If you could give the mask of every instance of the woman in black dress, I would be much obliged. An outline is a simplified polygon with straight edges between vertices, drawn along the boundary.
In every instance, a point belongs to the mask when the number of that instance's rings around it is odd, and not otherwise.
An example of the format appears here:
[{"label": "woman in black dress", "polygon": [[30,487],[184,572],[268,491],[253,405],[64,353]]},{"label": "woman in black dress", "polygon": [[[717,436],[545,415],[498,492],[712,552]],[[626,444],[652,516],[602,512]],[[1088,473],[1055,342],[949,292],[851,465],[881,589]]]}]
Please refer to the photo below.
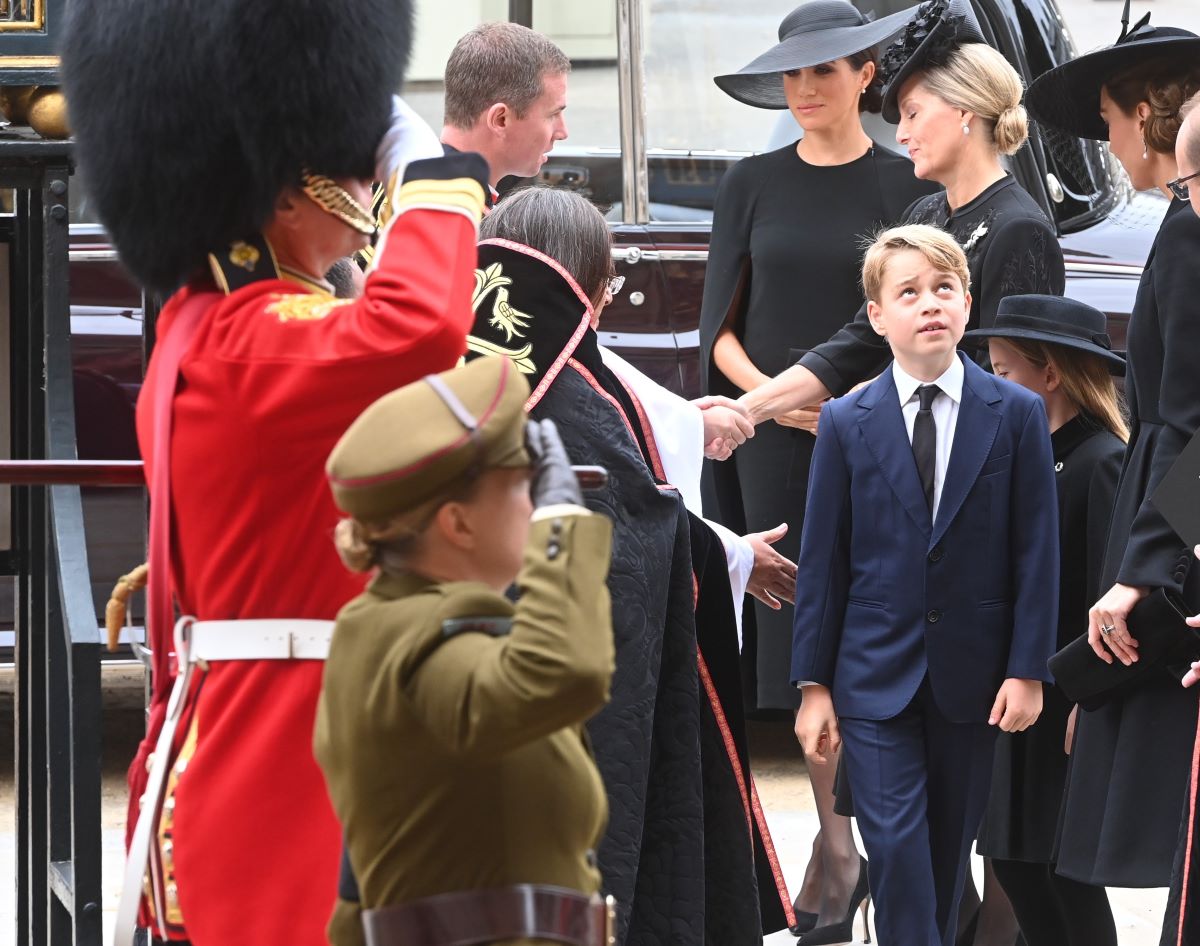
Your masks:
[{"label": "woman in black dress", "polygon": [[[737,74],[717,77],[717,85],[740,102],[763,108],[790,109],[804,131],[804,139],[776,151],[743,159],[726,173],[717,201],[701,319],[702,364],[709,393],[737,395],[772,377],[837,328],[863,301],[858,279],[862,240],[900,217],[907,205],[933,188],[914,177],[910,161],[876,146],[862,128],[861,111],[880,111],[881,94],[873,48],[902,30],[908,11],[871,24],[846,0],[814,0],[794,10],[780,25],[780,43]],[[788,531],[775,548],[793,560],[798,550],[813,439],[807,431],[770,424],[738,448],[734,461],[717,466],[723,521],[732,527],[744,512],[745,531],[762,531],[786,522]],[[821,930],[845,921],[855,887],[864,876],[848,818],[833,814],[832,767],[811,775],[821,827],[795,908],[802,942],[836,942]],[[747,662],[756,654],[757,707],[794,710],[800,693],[789,686],[792,607],[755,603],[756,652],[748,636]]]},{"label": "woman in black dress", "polygon": [[[986,339],[994,372],[1039,394],[1044,400],[1052,436],[1060,523],[1059,649],[1075,639],[1098,592],[1100,565],[1128,428],[1122,415],[1112,374],[1124,374],[1124,360],[1110,350],[1105,314],[1084,304],[1054,296],[1025,295],[1002,299],[993,327],[969,332],[967,338]],[[1117,946],[1115,926],[1104,888],[1073,881],[1055,874],[1056,834],[1066,780],[1073,706],[1056,686],[1045,685],[1042,714],[1034,726],[1022,733],[998,735],[989,803],[978,841],[979,853],[992,859],[992,866],[1012,904],[1028,946]]]},{"label": "woman in black dress", "polygon": [[[1171,200],[1147,261],[1129,323],[1127,396],[1131,415],[1131,434],[1119,481],[1101,576],[1101,596],[1091,609],[1086,630],[1098,654],[1128,660],[1134,635],[1125,620],[1135,603],[1156,587],[1177,592],[1194,612],[1200,604],[1200,576],[1193,557],[1148,498],[1200,424],[1200,377],[1194,361],[1200,346],[1200,323],[1195,309],[1200,292],[1200,222],[1186,201]],[[1197,696],[1164,673],[1155,675],[1096,710],[1078,714],[1058,858],[1058,873],[1087,883],[1127,887],[1167,887],[1183,808],[1197,716]],[[1156,188],[1171,196],[1167,183],[1178,177],[1174,151],[1183,103],[1200,88],[1200,37],[1181,29],[1149,26],[1147,17],[1110,47],[1085,55],[1040,77],[1029,90],[1029,107],[1039,120],[1075,135],[1108,141],[1137,189]]]},{"label": "woman in black dress", "polygon": [[[967,254],[971,278],[972,302],[968,328],[988,327],[993,323],[999,300],[1007,295],[1030,293],[1062,294],[1065,284],[1064,264],[1054,228],[1034,199],[1004,169],[1000,156],[1014,154],[1024,143],[1028,134],[1020,77],[995,49],[987,46],[967,0],[931,0],[922,4],[902,36],[883,55],[881,65],[886,81],[883,116],[899,125],[897,140],[908,147],[917,176],[943,184],[946,191],[922,198],[907,209],[901,222],[937,225],[953,234]],[[878,373],[892,358],[885,342],[871,329],[864,304],[854,319],[780,375],[741,397],[756,424],[842,394]]]}]

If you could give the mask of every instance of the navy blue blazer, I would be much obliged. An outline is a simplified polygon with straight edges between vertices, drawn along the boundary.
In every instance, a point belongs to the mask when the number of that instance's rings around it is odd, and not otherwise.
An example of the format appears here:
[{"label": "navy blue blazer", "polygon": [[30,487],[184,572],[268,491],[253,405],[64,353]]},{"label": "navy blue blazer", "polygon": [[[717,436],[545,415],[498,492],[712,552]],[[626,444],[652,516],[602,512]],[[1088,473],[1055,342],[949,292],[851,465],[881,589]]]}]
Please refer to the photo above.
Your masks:
[{"label": "navy blue blazer", "polygon": [[1055,649],[1058,587],[1058,519],[1053,457],[1045,411],[1040,397],[1015,384],[994,377],[960,354],[965,370],[962,398],[936,521],[931,522],[890,367],[868,386],[823,406],[812,464],[798,569],[791,678],[830,686],[837,715],[875,720],[893,717],[908,705],[927,673],[937,706],[951,722],[985,722],[1000,685],[1007,677],[1051,681],[1046,662]]}]

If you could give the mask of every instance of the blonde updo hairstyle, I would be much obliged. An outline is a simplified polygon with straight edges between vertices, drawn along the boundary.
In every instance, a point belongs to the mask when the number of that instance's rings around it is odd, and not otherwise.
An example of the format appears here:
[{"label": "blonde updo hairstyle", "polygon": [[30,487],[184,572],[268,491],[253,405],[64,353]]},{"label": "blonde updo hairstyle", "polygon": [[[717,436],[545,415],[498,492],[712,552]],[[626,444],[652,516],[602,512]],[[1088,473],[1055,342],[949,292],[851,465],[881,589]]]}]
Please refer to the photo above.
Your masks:
[{"label": "blonde updo hairstyle", "polygon": [[424,535],[439,509],[448,502],[468,502],[475,493],[479,480],[479,476],[472,476],[467,480],[420,504],[390,519],[382,521],[366,521],[353,518],[344,518],[338,522],[334,532],[335,547],[344,565],[351,571],[364,572],[377,567],[383,572],[395,574],[407,570],[409,561],[417,550]]},{"label": "blonde updo hairstyle", "polygon": [[1117,74],[1104,84],[1110,98],[1127,115],[1133,115],[1139,104],[1146,102],[1151,110],[1142,132],[1147,149],[1164,154],[1173,155],[1177,138],[1184,119],[1183,107],[1200,89],[1200,65],[1189,60],[1165,56],[1158,59],[1141,63]]},{"label": "blonde updo hairstyle", "polygon": [[1019,75],[997,50],[985,44],[971,43],[959,47],[950,54],[944,64],[932,67],[918,74],[920,82],[932,93],[953,107],[972,112],[980,119],[991,142],[1000,154],[1013,155],[1028,139],[1028,117],[1022,102],[1023,86]]}]

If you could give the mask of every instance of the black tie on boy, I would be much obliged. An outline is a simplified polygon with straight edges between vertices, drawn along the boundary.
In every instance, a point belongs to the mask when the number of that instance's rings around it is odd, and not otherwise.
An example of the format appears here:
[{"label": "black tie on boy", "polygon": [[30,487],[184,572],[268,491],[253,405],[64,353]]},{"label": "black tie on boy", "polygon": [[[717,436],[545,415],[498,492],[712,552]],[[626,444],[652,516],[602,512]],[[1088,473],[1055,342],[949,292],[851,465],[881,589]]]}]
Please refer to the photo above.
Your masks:
[{"label": "black tie on boy", "polygon": [[936,429],[931,407],[940,389],[936,384],[928,384],[917,387],[920,403],[913,427],[912,447],[918,471],[931,514],[934,506],[936,454]]}]

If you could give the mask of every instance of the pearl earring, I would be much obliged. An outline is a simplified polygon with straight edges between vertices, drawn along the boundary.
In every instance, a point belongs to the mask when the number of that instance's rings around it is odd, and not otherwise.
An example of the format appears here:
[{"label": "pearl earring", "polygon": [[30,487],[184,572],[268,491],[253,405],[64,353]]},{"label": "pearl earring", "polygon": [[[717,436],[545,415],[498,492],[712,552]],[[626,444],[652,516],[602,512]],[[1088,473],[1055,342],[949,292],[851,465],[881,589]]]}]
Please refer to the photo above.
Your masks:
[{"label": "pearl earring", "polygon": [[969,135],[970,131],[969,123],[964,122],[962,125],[962,131],[964,136]]}]

